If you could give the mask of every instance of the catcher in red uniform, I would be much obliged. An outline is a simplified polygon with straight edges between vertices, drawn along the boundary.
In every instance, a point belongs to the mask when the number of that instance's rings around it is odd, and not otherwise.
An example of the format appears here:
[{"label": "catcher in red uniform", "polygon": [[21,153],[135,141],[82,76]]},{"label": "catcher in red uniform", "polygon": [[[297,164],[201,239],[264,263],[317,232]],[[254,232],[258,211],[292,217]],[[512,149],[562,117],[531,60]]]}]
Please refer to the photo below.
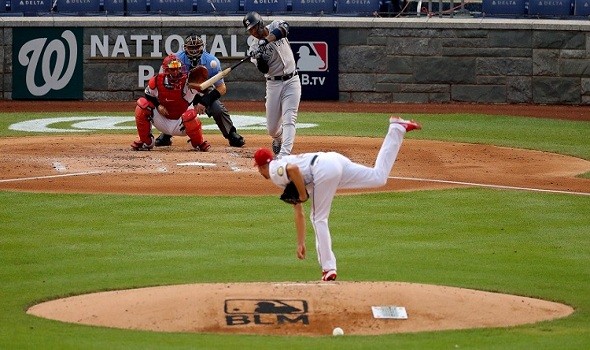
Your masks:
[{"label": "catcher in red uniform", "polygon": [[137,151],[151,150],[155,144],[155,139],[151,132],[152,124],[160,131],[169,135],[182,136],[187,136],[194,150],[206,152],[210,149],[210,144],[203,139],[202,126],[193,105],[193,101],[198,91],[189,87],[187,73],[183,72],[181,61],[173,53],[164,58],[162,65],[163,71],[150,79],[145,90],[145,96],[138,99],[135,111],[135,117],[139,140],[132,142],[131,147]]}]

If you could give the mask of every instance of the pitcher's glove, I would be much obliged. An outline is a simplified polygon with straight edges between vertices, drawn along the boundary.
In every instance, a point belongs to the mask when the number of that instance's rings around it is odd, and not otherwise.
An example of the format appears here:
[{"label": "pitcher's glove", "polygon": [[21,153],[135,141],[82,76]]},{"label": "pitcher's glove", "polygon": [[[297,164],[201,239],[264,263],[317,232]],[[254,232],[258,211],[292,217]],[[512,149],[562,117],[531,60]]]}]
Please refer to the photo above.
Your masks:
[{"label": "pitcher's glove", "polygon": [[[288,183],[280,197],[280,200],[284,201],[286,203],[294,205],[303,202],[298,198],[300,198],[298,190],[293,181],[292,181]],[[306,193],[309,195],[306,189]]]},{"label": "pitcher's glove", "polygon": [[208,71],[206,67],[201,65],[199,65],[189,71],[188,80],[188,84],[190,88],[198,90],[200,93],[200,84],[207,80],[208,78]]}]

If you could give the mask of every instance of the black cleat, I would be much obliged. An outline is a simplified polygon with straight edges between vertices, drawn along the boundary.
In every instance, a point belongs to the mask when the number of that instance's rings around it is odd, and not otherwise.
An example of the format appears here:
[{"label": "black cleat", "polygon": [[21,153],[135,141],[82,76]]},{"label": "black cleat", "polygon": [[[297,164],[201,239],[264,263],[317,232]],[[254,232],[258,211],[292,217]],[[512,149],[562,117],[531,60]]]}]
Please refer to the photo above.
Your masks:
[{"label": "black cleat", "polygon": [[271,147],[274,154],[277,155],[280,153],[282,146],[282,139],[280,138],[276,139],[273,139]]},{"label": "black cleat", "polygon": [[231,132],[228,139],[229,141],[229,145],[233,147],[241,147],[245,145],[245,141],[243,137],[236,132]]},{"label": "black cleat", "polygon": [[155,145],[156,147],[167,146],[171,146],[172,144],[172,136],[163,133],[158,136],[158,137],[155,141]]}]

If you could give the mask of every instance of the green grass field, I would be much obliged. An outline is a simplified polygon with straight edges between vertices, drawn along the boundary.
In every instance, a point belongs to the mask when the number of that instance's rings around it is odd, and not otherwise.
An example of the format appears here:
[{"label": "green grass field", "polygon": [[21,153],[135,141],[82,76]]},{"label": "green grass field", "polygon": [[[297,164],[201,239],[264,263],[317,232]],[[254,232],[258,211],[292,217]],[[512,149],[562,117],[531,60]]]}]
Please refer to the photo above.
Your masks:
[{"label": "green grass field", "polygon": [[[312,235],[308,234],[308,259],[300,261],[295,258],[295,235],[292,222],[289,208],[276,205],[276,197],[194,197],[15,193],[0,190],[0,349],[275,349],[281,347],[292,349],[590,349],[590,196],[470,188],[450,190],[368,194],[335,197],[330,223],[342,281],[400,281],[464,287],[534,297],[565,303],[574,307],[576,312],[568,318],[518,327],[373,336],[307,337],[251,336],[141,332],[67,324],[26,315],[27,307],[44,300],[96,291],[186,283],[270,281],[307,281],[319,278]],[[408,138],[484,143],[562,153],[590,160],[590,122],[475,115],[405,115],[423,121],[425,130],[408,134]],[[383,137],[385,115],[326,114],[302,113],[299,122],[320,124],[319,128],[298,130],[300,135],[346,135]],[[15,137],[34,134],[7,130],[13,122],[47,116],[20,114],[0,114],[0,137]],[[271,219],[276,226],[263,224]]]}]

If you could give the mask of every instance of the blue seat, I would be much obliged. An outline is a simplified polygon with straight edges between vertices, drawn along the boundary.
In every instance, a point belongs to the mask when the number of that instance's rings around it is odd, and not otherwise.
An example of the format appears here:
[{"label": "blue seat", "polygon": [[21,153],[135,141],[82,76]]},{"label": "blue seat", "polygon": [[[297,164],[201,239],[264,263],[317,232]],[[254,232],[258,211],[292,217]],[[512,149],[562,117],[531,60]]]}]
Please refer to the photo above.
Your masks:
[{"label": "blue seat", "polygon": [[349,14],[353,15],[358,14],[363,14],[367,15],[379,10],[380,6],[380,0],[337,0],[336,7],[336,13],[341,14]]},{"label": "blue seat", "polygon": [[67,0],[57,0],[57,5],[54,12],[65,14],[79,14],[83,15],[90,14],[96,14],[100,12],[101,0],[88,0],[76,2],[72,2]]},{"label": "blue seat", "polygon": [[240,9],[240,0],[197,0],[197,13],[237,13]]},{"label": "blue seat", "polygon": [[576,0],[575,3],[575,15],[578,16],[590,16],[590,0]]},{"label": "blue seat", "polygon": [[560,1],[551,1],[533,0],[529,0],[528,14],[531,15],[558,16],[568,16],[572,14],[573,5],[573,1],[568,0]]},{"label": "blue seat", "polygon": [[482,0],[482,11],[486,16],[490,15],[513,16],[517,17],[525,15],[525,0],[504,1],[494,0]]},{"label": "blue seat", "polygon": [[150,0],[150,13],[175,14],[186,14],[193,13],[196,6],[196,0]]},{"label": "blue seat", "polygon": [[271,13],[283,13],[287,11],[287,5],[286,0],[278,0],[275,2],[268,1],[250,0],[244,0],[244,11],[248,12],[255,11],[262,15],[267,15]]},{"label": "blue seat", "polygon": [[[127,10],[126,10],[128,14],[147,14],[147,0],[127,0]],[[104,0],[104,9],[107,14],[125,14],[124,4],[124,0]]]},{"label": "blue seat", "polygon": [[26,16],[33,16],[43,14],[47,14],[52,12],[53,0],[43,0],[32,2],[33,1],[26,2],[18,0],[11,0],[11,9],[9,12],[14,14],[18,13],[22,13]]},{"label": "blue seat", "polygon": [[288,7],[291,7],[291,11],[294,13],[307,13],[318,14],[316,13],[332,14],[334,11],[334,0],[317,0],[313,2],[308,0],[288,0],[287,3]]}]

